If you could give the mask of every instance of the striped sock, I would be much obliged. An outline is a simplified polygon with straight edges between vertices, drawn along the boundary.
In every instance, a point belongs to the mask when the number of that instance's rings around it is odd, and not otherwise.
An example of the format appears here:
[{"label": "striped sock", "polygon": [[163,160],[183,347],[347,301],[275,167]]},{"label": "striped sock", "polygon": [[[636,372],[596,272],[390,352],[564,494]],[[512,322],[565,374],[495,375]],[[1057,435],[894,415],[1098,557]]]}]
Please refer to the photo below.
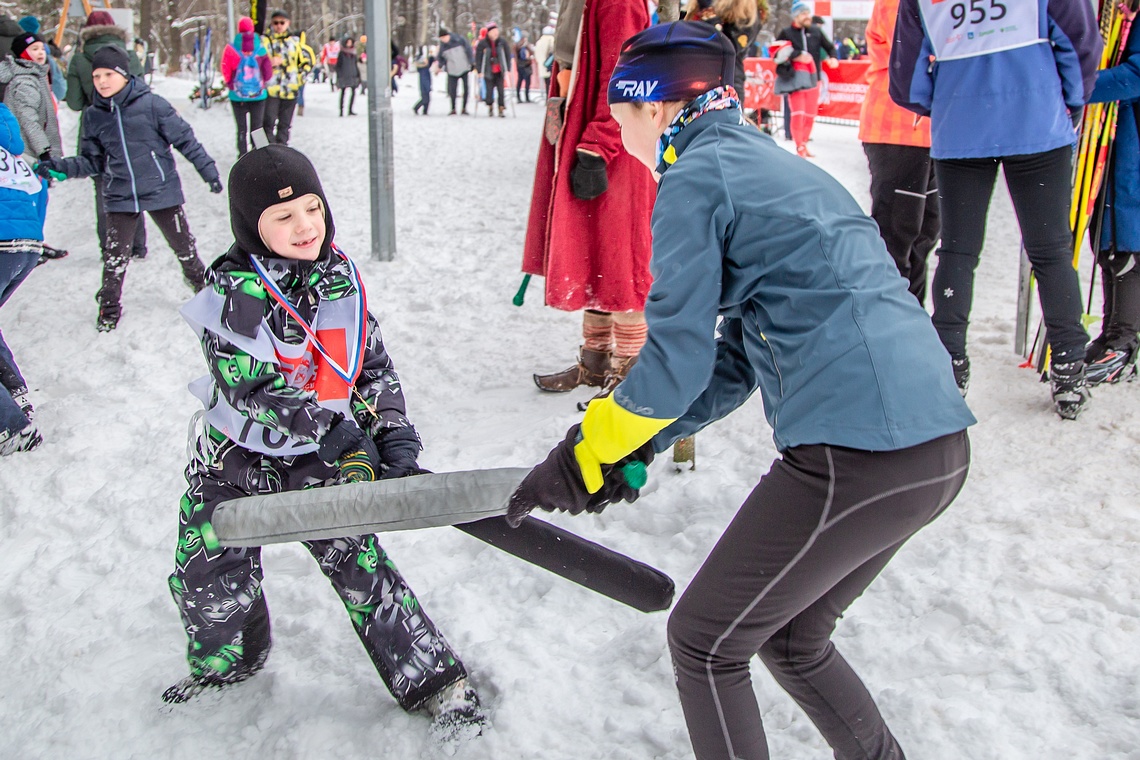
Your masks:
[{"label": "striped sock", "polygon": [[614,321],[613,330],[615,343],[614,354],[615,358],[625,358],[634,357],[638,355],[647,338],[647,327],[643,315],[640,322],[628,323],[624,321]]},{"label": "striped sock", "polygon": [[591,310],[585,310],[583,317],[583,336],[585,349],[602,352],[611,352],[613,345],[613,319],[610,313]]}]

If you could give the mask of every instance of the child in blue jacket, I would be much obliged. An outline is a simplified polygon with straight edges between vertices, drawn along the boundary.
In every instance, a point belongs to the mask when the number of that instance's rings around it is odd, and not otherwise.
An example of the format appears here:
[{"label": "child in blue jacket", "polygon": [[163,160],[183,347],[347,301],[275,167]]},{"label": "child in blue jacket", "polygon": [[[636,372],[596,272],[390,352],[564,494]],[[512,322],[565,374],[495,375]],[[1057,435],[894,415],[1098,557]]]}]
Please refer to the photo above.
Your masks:
[{"label": "child in blue jacket", "polygon": [[144,210],[159,227],[179,261],[186,283],[196,292],[204,288],[204,266],[199,257],[183,208],[184,199],[171,148],[177,148],[195,167],[214,194],[222,192],[218,169],[185,122],[167,101],[151,92],[143,80],[130,74],[127,52],[115,46],[102,47],[92,59],[95,94],[92,105],[84,110],[79,156],[47,159],[36,166],[43,177],[54,172],[67,178],[103,175],[108,228],[101,288],[96,297],[99,304],[98,331],[115,330],[121,315],[120,297],[135,231]]},{"label": "child in blue jacket", "polygon": [[744,119],[733,83],[736,52],[727,38],[704,23],[677,22],[647,29],[625,41],[609,84],[609,103],[627,151],[660,176],[652,221],[652,286],[645,309],[649,335],[638,362],[611,396],[591,402],[583,421],[526,477],[512,498],[508,519],[517,521],[535,506],[579,513],[638,496],[619,467],[632,456],[643,461],[735,410],[759,389],[780,456],[741,508],[669,616],[668,640],[686,722],[698,760],[768,759],[765,736],[749,675],[749,660],[757,653],[780,684],[809,715],[839,758],[894,760],[904,756],[866,688],[830,640],[837,620],[912,535],[940,515],[963,486],[970,461],[966,427],[975,422],[954,384],[949,356],[885,248],[876,226],[841,185],[822,170],[789,153]]},{"label": "child in blue jacket", "polygon": [[[0,307],[7,301],[36,265],[42,253],[43,228],[47,204],[47,183],[35,175],[31,168],[21,157],[24,147],[19,124],[6,105],[0,104]],[[6,392],[0,393],[0,456],[32,450],[43,441],[32,420],[33,408],[27,398],[27,385],[2,334],[0,334],[0,382]]]}]

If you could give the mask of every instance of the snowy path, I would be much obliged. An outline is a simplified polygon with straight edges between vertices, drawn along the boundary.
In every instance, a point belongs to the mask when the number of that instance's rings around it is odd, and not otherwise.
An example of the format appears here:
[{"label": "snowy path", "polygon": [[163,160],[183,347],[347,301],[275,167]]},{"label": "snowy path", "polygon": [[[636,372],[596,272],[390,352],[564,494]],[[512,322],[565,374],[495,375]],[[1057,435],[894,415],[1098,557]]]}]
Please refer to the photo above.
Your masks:
[{"label": "snowy path", "polygon": [[[163,713],[157,695],[185,673],[183,632],[165,584],[172,565],[187,421],[197,405],[184,385],[204,371],[198,345],[175,311],[188,296],[170,252],[151,223],[149,259],[131,264],[119,330],[97,335],[93,297],[100,274],[89,181],[71,181],[53,190],[47,239],[72,255],[38,269],[0,313],[0,324],[31,384],[45,443],[37,452],[0,460],[0,646],[9,656],[0,693],[0,757],[153,758],[430,758],[440,754],[427,740],[427,720],[402,714],[373,671],[335,597],[301,546],[266,548],[266,591],[274,616],[276,648],[263,675],[221,696]],[[1017,237],[1009,200],[999,189],[981,267],[971,337],[974,464],[968,487],[946,515],[907,546],[840,625],[836,641],[865,679],[910,757],[925,760],[1140,759],[1140,578],[1135,446],[1140,439],[1140,385],[1106,387],[1078,423],[1061,422],[1050,409],[1047,392],[1012,354]],[[520,104],[517,119],[447,118],[444,95],[435,92],[431,118],[412,116],[412,76],[395,100],[398,261],[370,261],[366,117],[340,118],[328,89],[310,85],[306,115],[295,120],[293,144],[314,159],[330,199],[341,247],[357,256],[426,449],[421,463],[434,470],[531,465],[578,419],[573,403],[589,395],[540,396],[529,373],[565,367],[577,343],[579,316],[545,309],[537,279],[523,308],[512,307],[543,106]],[[382,542],[469,667],[493,712],[494,730],[458,753],[473,760],[691,758],[665,645],[665,614],[641,615],[524,564],[451,529],[382,536]],[[643,499],[596,516],[553,521],[663,568],[683,587],[775,453],[757,400],[700,436],[698,470],[677,474],[666,456],[654,465]],[[774,759],[805,760],[831,756],[811,724],[761,669],[753,672]],[[214,196],[180,157],[188,216],[205,260],[220,254],[229,243],[225,196]],[[813,146],[819,161],[867,204],[866,162],[851,128],[820,126]],[[157,84],[187,117],[225,175],[235,156],[230,110],[191,110],[183,80]],[[65,145],[74,145],[75,118],[65,112]]]}]

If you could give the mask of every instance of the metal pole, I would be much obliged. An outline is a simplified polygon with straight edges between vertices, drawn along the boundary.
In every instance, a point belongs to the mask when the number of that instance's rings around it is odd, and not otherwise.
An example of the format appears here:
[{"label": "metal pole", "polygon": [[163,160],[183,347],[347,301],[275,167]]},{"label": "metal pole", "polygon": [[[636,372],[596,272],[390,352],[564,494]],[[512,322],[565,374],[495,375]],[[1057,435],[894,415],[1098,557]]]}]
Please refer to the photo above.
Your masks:
[{"label": "metal pole", "polygon": [[234,6],[233,0],[227,0],[227,8],[228,34],[227,41],[232,41],[236,35],[236,28]]},{"label": "metal pole", "polygon": [[372,248],[374,257],[382,261],[393,261],[396,252],[393,153],[393,130],[391,100],[391,56],[388,0],[365,0],[365,26],[368,39],[367,52],[369,134],[370,138],[370,169],[372,217]]}]

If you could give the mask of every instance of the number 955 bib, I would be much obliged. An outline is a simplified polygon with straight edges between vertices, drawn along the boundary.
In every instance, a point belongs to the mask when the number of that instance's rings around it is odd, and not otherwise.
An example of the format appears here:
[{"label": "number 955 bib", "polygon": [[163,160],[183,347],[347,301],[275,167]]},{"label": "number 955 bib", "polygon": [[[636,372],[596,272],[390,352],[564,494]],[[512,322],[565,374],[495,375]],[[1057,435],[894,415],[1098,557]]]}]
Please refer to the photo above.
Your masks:
[{"label": "number 955 bib", "polygon": [[1039,32],[1040,3],[1035,0],[918,0],[925,28],[934,48],[936,60],[943,61],[975,57],[1045,42]]}]

